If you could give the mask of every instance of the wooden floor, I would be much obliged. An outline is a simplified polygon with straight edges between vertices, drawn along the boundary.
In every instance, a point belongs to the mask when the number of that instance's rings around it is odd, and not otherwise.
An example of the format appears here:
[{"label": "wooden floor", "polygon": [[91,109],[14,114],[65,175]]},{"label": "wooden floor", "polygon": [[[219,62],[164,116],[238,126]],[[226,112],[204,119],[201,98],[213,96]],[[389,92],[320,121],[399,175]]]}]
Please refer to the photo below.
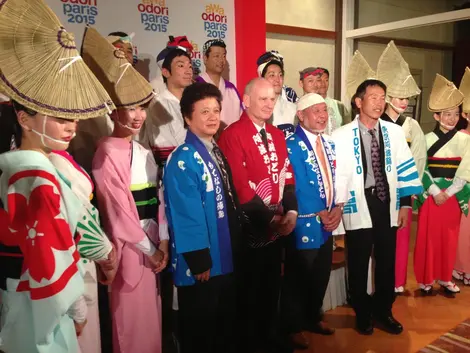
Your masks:
[{"label": "wooden floor", "polygon": [[322,336],[314,334],[309,335],[311,345],[310,349],[296,352],[314,353],[401,353],[416,352],[464,320],[470,317],[470,287],[465,287],[459,283],[462,292],[453,299],[448,298],[439,293],[432,297],[421,297],[417,285],[413,271],[413,257],[415,234],[415,222],[413,222],[412,237],[410,245],[407,292],[405,296],[398,297],[393,308],[394,316],[404,325],[404,332],[398,336],[391,335],[376,329],[372,336],[361,336],[354,330],[355,318],[353,310],[349,307],[341,307],[326,313],[326,321],[338,330],[333,336]]}]

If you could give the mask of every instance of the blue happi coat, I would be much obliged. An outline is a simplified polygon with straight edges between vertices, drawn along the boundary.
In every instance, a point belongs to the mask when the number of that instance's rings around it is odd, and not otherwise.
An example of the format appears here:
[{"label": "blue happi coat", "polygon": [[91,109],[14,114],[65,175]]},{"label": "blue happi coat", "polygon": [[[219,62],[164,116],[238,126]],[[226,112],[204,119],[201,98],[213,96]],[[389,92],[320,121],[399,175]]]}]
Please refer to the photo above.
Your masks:
[{"label": "blue happi coat", "polygon": [[[304,131],[299,124],[294,134],[287,138],[287,143],[289,158],[293,168],[295,180],[295,184],[299,215],[294,233],[296,248],[300,250],[305,249],[316,249],[321,247],[332,233],[324,230],[323,225],[317,213],[323,210],[327,209],[327,203],[323,177],[320,172],[319,162],[316,157],[313,148]],[[321,136],[328,164],[331,171],[333,182],[332,186],[334,191],[335,173],[335,157],[334,146],[331,140],[326,136]]]},{"label": "blue happi coat", "polygon": [[175,286],[185,286],[195,284],[195,279],[188,266],[182,254],[188,252],[209,248],[212,262],[210,273],[211,277],[233,272],[231,241],[227,215],[225,196],[222,179],[216,164],[212,159],[203,143],[192,132],[188,131],[185,143],[176,148],[169,158],[164,171],[163,181],[166,206],[166,213],[171,233],[170,237],[172,249],[172,264]]}]

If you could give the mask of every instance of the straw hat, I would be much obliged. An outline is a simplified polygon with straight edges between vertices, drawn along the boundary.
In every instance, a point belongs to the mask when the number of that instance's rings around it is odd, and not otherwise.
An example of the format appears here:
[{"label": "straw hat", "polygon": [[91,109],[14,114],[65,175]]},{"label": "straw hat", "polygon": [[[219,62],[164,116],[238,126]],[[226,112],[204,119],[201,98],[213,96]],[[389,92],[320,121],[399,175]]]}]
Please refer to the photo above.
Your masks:
[{"label": "straw hat", "polygon": [[108,94],[81,58],[75,44],[73,34],[64,29],[56,16],[43,0],[1,0],[0,5],[0,88],[5,94],[21,104],[37,112],[50,116],[71,119],[86,119],[105,115],[113,105]]},{"label": "straw hat", "polygon": [[377,69],[377,78],[387,85],[387,95],[396,98],[409,98],[420,94],[421,92],[411,74],[409,67],[396,46],[392,40],[379,58]]},{"label": "straw hat", "polygon": [[464,99],[464,95],[460,92],[452,82],[448,80],[444,77],[436,73],[436,76],[429,99],[428,104],[428,109],[432,112],[440,112],[452,109],[461,105]]},{"label": "straw hat", "polygon": [[464,96],[464,100],[462,108],[463,108],[463,112],[468,113],[470,113],[470,71],[469,67],[466,67],[465,72],[462,78],[459,89],[460,91]]},{"label": "straw hat", "polygon": [[353,57],[350,65],[348,69],[346,80],[346,93],[350,99],[353,97],[359,85],[368,79],[376,79],[376,74],[369,65],[365,59],[359,51],[356,51]]},{"label": "straw hat", "polygon": [[105,88],[118,108],[131,108],[143,105],[150,101],[154,96],[153,89],[147,80],[135,70],[127,60],[124,52],[118,48],[115,48],[107,39],[102,36],[93,28],[87,27],[83,38],[82,53],[84,61],[98,78]]}]

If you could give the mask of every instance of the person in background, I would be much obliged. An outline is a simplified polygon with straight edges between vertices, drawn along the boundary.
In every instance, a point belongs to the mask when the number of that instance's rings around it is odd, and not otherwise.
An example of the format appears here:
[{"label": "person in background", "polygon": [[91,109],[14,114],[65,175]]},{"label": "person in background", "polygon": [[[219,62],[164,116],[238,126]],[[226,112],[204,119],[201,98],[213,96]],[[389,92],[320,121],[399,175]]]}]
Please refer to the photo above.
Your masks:
[{"label": "person in background", "polygon": [[205,43],[203,47],[204,61],[206,72],[196,78],[196,82],[207,82],[213,84],[218,87],[222,94],[224,104],[223,105],[224,108],[221,112],[221,122],[220,127],[221,131],[226,127],[239,119],[243,111],[243,107],[239,93],[235,86],[229,81],[225,80],[222,76],[227,64],[226,53],[227,55],[226,45],[223,40],[216,39],[218,40],[210,40]]},{"label": "person in background", "polygon": [[234,272],[237,268],[235,259],[240,241],[240,225],[241,213],[229,166],[223,154],[215,142],[214,136],[219,129],[222,99],[221,92],[211,83],[195,83],[185,89],[181,101],[181,110],[188,128],[186,139],[170,156],[164,171],[164,184],[168,218],[172,236],[172,263],[174,270],[174,282],[178,289],[178,297],[181,353],[217,353],[222,352],[235,353],[235,334],[236,292]]},{"label": "person in background", "polygon": [[[463,212],[461,220],[456,261],[454,266],[453,277],[461,282],[466,286],[470,286],[470,256],[468,256],[470,253],[470,217]],[[464,96],[464,100],[462,106],[462,118],[466,121],[466,126],[460,130],[463,133],[470,135],[470,126],[469,122],[470,118],[470,70],[467,66],[459,88]]]},{"label": "person in background", "polygon": [[[0,282],[2,328],[0,334],[0,350],[6,352],[76,353],[80,351],[77,338],[86,326],[87,308],[84,298],[84,272],[74,239],[81,222],[87,224],[86,210],[71,188],[69,182],[52,164],[50,158],[53,151],[65,151],[74,136],[78,120],[98,117],[114,106],[105,90],[83,61],[77,60],[65,65],[56,63],[79,56],[72,33],[65,31],[52,10],[41,1],[6,0],[0,8],[0,47],[3,55],[0,59],[0,91],[12,100],[12,108],[9,120],[2,112],[2,118],[10,122],[10,136],[6,138],[11,150],[0,155],[0,197],[2,205],[0,212],[0,243],[2,247]],[[21,35],[14,29],[21,28]],[[84,85],[77,87],[77,80]],[[17,45],[23,50],[14,50]]]},{"label": "person in background", "polygon": [[184,89],[192,83],[192,67],[190,54],[184,47],[172,45],[162,50],[157,58],[157,63],[161,68],[166,88],[155,100],[153,100],[147,110],[148,118],[144,123],[143,127],[137,139],[141,144],[149,148],[155,153],[158,163],[164,163],[172,151],[185,140],[186,132],[180,106],[180,102]]},{"label": "person in background", "polygon": [[288,236],[294,229],[297,217],[297,204],[293,177],[284,136],[280,130],[267,123],[271,116],[276,99],[273,86],[265,79],[259,78],[251,81],[246,86],[243,98],[243,102],[246,109],[239,121],[232,124],[222,132],[218,143],[227,159],[232,171],[234,184],[242,209],[246,215],[250,230],[244,237],[241,253],[243,260],[240,265],[238,289],[240,298],[240,305],[237,309],[239,327],[243,328],[242,336],[239,340],[239,352],[254,352],[258,349],[267,348],[270,352],[279,349],[278,334],[278,306],[281,278],[281,237]]},{"label": "person in background", "polygon": [[282,130],[286,136],[290,133],[294,133],[294,123],[296,111],[296,107],[295,104],[282,97],[284,81],[284,65],[283,58],[277,51],[269,51],[260,56],[257,61],[258,71],[258,76],[266,79],[273,87],[275,95],[275,103],[273,113],[271,118],[268,122]]},{"label": "person in background", "polygon": [[327,125],[326,134],[331,135],[334,130],[351,121],[350,114],[342,102],[328,97],[327,95],[329,87],[329,72],[327,69],[319,67],[309,67],[299,72],[300,76],[299,84],[305,94],[310,93],[316,93],[320,95],[324,98],[328,108],[329,120]]},{"label": "person in background", "polygon": [[436,279],[446,293],[453,297],[461,289],[451,280],[457,254],[458,238],[462,213],[467,215],[470,190],[468,183],[470,179],[470,136],[455,129],[460,116],[459,108],[464,99],[463,94],[456,88],[454,84],[437,73],[428,103],[428,109],[432,112],[437,123],[434,131],[426,134],[426,140],[428,160],[423,177],[424,192],[418,195],[417,202],[419,208],[418,221],[414,259],[414,272],[421,291],[425,295],[432,295],[433,285]]},{"label": "person in background", "polygon": [[[374,329],[372,316],[376,325],[393,334],[400,334],[404,327],[393,317],[392,308],[395,298],[394,292],[396,240],[397,227],[406,226],[408,211],[406,207],[411,206],[411,195],[420,193],[422,188],[415,164],[402,130],[399,126],[380,120],[385,108],[386,87],[381,81],[367,78],[375,74],[360,53],[356,53],[349,69],[347,80],[349,93],[355,89],[354,100],[359,113],[354,121],[341,127],[334,131],[332,137],[335,144],[336,158],[336,200],[346,201],[343,212],[343,222],[346,233],[346,239],[349,293],[350,299],[356,315],[356,328],[360,334],[371,335]],[[371,298],[367,291],[369,260],[372,254],[372,248],[375,260],[375,292]]]},{"label": "person in background", "polygon": [[[125,53],[114,47],[93,28],[88,27],[83,38],[83,60],[97,76],[109,93],[117,107],[110,115],[115,123],[112,135],[100,140],[92,165],[99,208],[103,219],[104,229],[116,246],[119,266],[115,279],[111,286],[110,302],[111,306],[113,335],[113,352],[118,353],[162,353],[160,299],[156,274],[165,268],[169,258],[168,241],[168,229],[164,215],[164,206],[157,182],[158,166],[151,152],[131,139],[138,133],[146,117],[145,106],[155,95],[148,81],[131,66],[126,66]],[[153,323],[149,328],[148,322]]]},{"label": "person in background", "polygon": [[[382,120],[394,123],[402,127],[407,141],[418,170],[419,176],[422,178],[427,159],[426,144],[424,134],[419,124],[415,119],[404,115],[411,97],[419,95],[421,92],[410,72],[408,65],[403,58],[392,40],[384,51],[379,60],[377,70],[377,76],[387,85],[387,95],[386,99],[387,103],[385,111],[381,118]],[[397,231],[396,259],[395,268],[395,292],[403,295],[407,277],[410,237],[412,218],[412,210],[411,206],[408,210],[407,223],[405,227],[401,228]]]},{"label": "person in background", "polygon": [[335,203],[335,156],[333,143],[329,137],[323,134],[328,121],[328,111],[324,99],[318,94],[310,93],[301,97],[297,103],[299,122],[295,134],[287,138],[287,145],[296,183],[296,195],[299,208],[299,214],[295,230],[287,246],[283,287],[281,298],[282,323],[295,346],[305,349],[309,347],[309,340],[303,332],[305,330],[327,335],[332,335],[335,331],[322,321],[322,307],[330,276],[332,263],[333,245],[332,232],[340,225],[344,203]]}]

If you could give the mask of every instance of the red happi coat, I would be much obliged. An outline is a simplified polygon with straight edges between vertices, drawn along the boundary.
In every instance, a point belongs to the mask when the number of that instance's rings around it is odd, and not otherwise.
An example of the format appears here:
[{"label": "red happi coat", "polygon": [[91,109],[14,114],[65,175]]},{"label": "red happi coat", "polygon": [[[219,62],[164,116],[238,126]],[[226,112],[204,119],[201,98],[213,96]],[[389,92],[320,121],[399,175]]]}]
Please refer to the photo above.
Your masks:
[{"label": "red happi coat", "polygon": [[257,194],[270,209],[277,209],[282,200],[285,185],[294,184],[292,169],[288,157],[286,144],[283,132],[270,124],[265,124],[268,140],[268,150],[264,145],[255,125],[244,111],[239,121],[232,124],[223,131],[218,142],[231,167],[234,183],[241,205],[250,202]]}]

